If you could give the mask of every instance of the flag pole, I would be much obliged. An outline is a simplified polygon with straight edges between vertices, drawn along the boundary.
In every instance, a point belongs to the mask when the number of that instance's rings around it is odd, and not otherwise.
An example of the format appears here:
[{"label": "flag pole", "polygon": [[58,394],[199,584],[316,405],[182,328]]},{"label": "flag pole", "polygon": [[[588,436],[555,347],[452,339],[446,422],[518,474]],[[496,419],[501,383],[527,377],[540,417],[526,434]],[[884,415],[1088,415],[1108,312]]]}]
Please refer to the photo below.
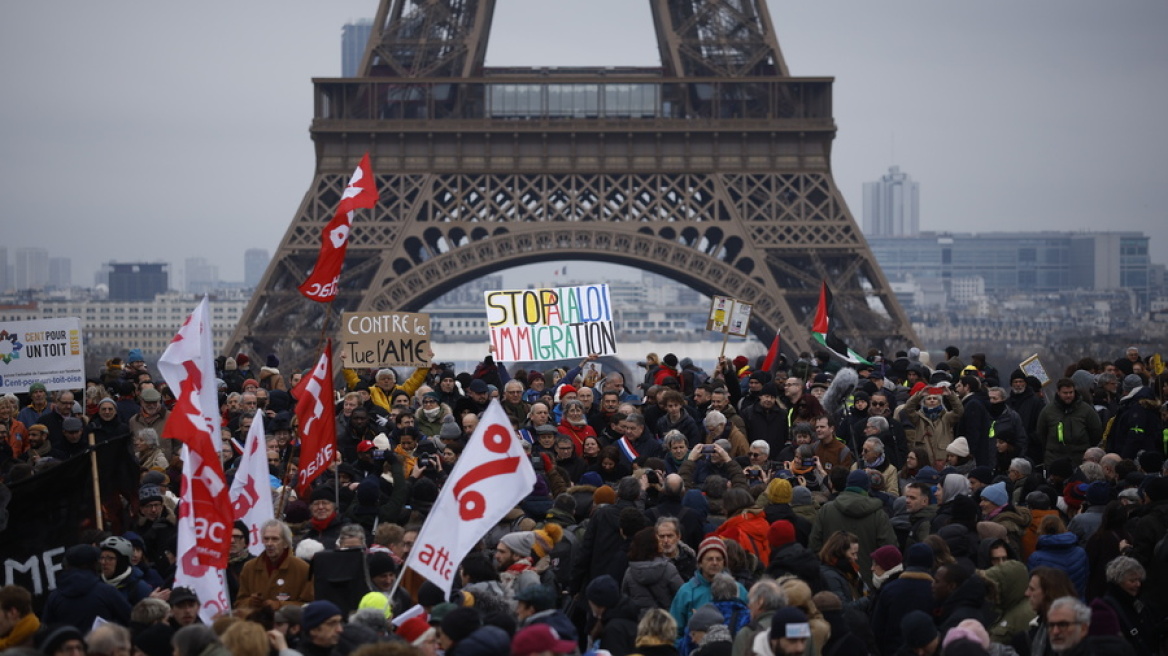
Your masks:
[{"label": "flag pole", "polygon": [[89,432],[88,439],[90,450],[90,458],[92,474],[92,481],[94,497],[96,528],[100,531],[104,530],[99,477],[96,451],[95,436],[93,432]]}]

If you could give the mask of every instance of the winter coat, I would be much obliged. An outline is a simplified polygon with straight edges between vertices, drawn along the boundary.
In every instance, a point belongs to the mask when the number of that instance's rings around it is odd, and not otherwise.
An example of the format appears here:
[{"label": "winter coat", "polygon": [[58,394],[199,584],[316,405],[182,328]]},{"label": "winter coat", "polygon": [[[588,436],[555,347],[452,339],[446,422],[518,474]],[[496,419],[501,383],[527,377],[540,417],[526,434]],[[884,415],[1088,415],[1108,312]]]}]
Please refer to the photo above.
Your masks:
[{"label": "winter coat", "polygon": [[808,546],[811,551],[817,553],[829,537],[836,532],[843,530],[857,535],[860,544],[859,561],[861,574],[867,582],[871,578],[871,552],[882,546],[896,544],[896,537],[881,500],[845,489],[835,500],[824,505],[818,513]]},{"label": "winter coat", "polygon": [[768,563],[770,559],[770,544],[768,538],[769,524],[763,512],[759,511],[748,510],[728,519],[715,530],[711,535],[733,540],[739,544],[747,554],[754,554],[760,563]]},{"label": "winter coat", "polygon": [[768,525],[781,520],[790,521],[794,528],[797,542],[805,546],[808,544],[813,523],[807,519],[795,513],[789,503],[768,503],[765,493],[759,497],[764,506],[763,510]]},{"label": "winter coat", "polygon": [[1077,537],[1069,531],[1060,534],[1039,536],[1036,549],[1027,560],[1027,567],[1031,571],[1040,566],[1051,567],[1065,571],[1074,584],[1080,596],[1085,594],[1089,572],[1089,564],[1085,550],[1078,545]]},{"label": "winter coat", "polygon": [[1128,641],[1138,656],[1157,654],[1160,641],[1163,637],[1162,632],[1166,627],[1163,613],[1140,598],[1133,597],[1113,583],[1109,583],[1107,592],[1103,598],[1117,614],[1122,634]]},{"label": "winter coat", "polygon": [[1139,515],[1130,519],[1126,525],[1130,538],[1134,557],[1146,568],[1147,576],[1143,586],[1144,593],[1158,609],[1168,609],[1168,562],[1155,557],[1155,545],[1168,531],[1168,500],[1161,500],[1144,507]]},{"label": "winter coat", "polygon": [[[669,611],[678,626],[678,637],[685,635],[685,629],[694,611],[704,605],[713,601],[711,589],[711,582],[699,571],[679,589],[674,597]],[[747,599],[747,589],[739,582],[739,597],[744,603]]]},{"label": "winter coat", "polygon": [[1034,439],[1042,442],[1045,448],[1045,461],[1050,462],[1060,457],[1068,457],[1074,462],[1080,462],[1086,450],[1100,441],[1102,434],[1102,426],[1098,415],[1090,404],[1077,397],[1068,405],[1063,403],[1057,398],[1040,413]]},{"label": "winter coat", "polygon": [[794,542],[772,549],[770,562],[766,569],[766,575],[776,579],[788,575],[794,575],[801,579],[809,585],[814,593],[827,589],[820,570],[821,564],[816,555],[798,542]]},{"label": "winter coat", "polygon": [[621,587],[622,596],[628,597],[639,610],[657,608],[668,610],[674,596],[683,585],[683,581],[676,568],[670,560],[660,557],[653,560],[629,562]]},{"label": "winter coat", "polygon": [[57,576],[57,588],[50,593],[41,615],[42,625],[58,623],[70,624],[83,632],[89,632],[96,617],[125,626],[129,624],[131,607],[125,596],[112,586],[103,582],[97,573],[88,570],[68,569]]},{"label": "winter coat", "polygon": [[855,601],[862,596],[862,585],[855,571],[850,574],[839,565],[823,564],[819,569],[828,591],[835,593],[844,604]]},{"label": "winter coat", "polygon": [[264,554],[247,562],[241,569],[239,595],[235,602],[236,608],[247,608],[254,607],[254,602],[251,598],[251,594],[258,594],[265,603],[272,602],[279,607],[286,605],[300,605],[313,601],[315,597],[308,563],[287,551],[285,558],[270,573],[267,569],[268,557]]},{"label": "winter coat", "polygon": [[637,626],[641,610],[631,599],[624,598],[614,608],[606,609],[601,619],[600,648],[608,651],[614,656],[624,656],[638,652],[635,646]]},{"label": "winter coat", "polygon": [[683,407],[677,423],[671,422],[667,414],[663,414],[657,421],[654,427],[655,433],[660,439],[672,430],[677,430],[685,436],[688,444],[691,448],[696,445],[702,443],[705,433],[689,413]]},{"label": "winter coat", "polygon": [[1009,560],[984,571],[984,575],[996,585],[998,593],[995,605],[996,621],[987,628],[994,642],[1009,644],[1010,640],[1015,634],[1025,631],[1036,615],[1025,595],[1029,579],[1025,565],[1018,561]]},{"label": "winter coat", "polygon": [[626,508],[635,507],[631,502],[619,500],[614,504],[603,506],[595,510],[588,524],[573,564],[571,591],[582,591],[588,582],[604,574],[608,574],[618,581],[622,581],[627,567],[627,541],[621,536],[619,528],[619,514]]},{"label": "winter coat", "polygon": [[988,408],[988,398],[983,394],[971,394],[966,395],[962,400],[965,410],[957,428],[958,434],[966,437],[970,450],[970,455],[979,466],[993,467],[996,462],[996,449],[989,437],[992,420]]},{"label": "winter coat", "polygon": [[903,641],[900,630],[900,618],[912,610],[919,610],[928,614],[932,609],[932,577],[928,572],[914,568],[903,572],[895,579],[884,584],[876,598],[872,614],[872,626],[880,653],[886,655],[894,654]]},{"label": "winter coat", "polygon": [[1019,553],[1019,558],[1026,562],[1037,547],[1037,543],[1039,535],[1038,530],[1042,519],[1050,515],[1058,516],[1060,512],[1056,509],[1044,510],[1032,509],[1030,523],[1024,532],[1021,542],[1021,550]]},{"label": "winter coat", "polygon": [[1153,450],[1162,451],[1162,425],[1159,408],[1151,386],[1142,386],[1131,391],[1120,400],[1118,411],[1113,423],[1109,427],[1106,444],[1107,450],[1118,454],[1123,458],[1135,459],[1141,450]]},{"label": "winter coat", "polygon": [[789,435],[788,416],[788,411],[776,403],[771,409],[764,409],[758,402],[741,411],[741,415],[746,426],[746,436],[749,441],[764,440],[769,444],[771,453],[777,454],[787,444]]},{"label": "winter coat", "polygon": [[930,458],[930,467],[938,460],[944,460],[947,446],[957,437],[955,430],[964,412],[964,407],[956,393],[950,390],[946,391],[944,400],[940,408],[940,412],[932,419],[921,407],[927,391],[923,389],[911,396],[902,410],[906,422],[915,429],[915,435],[909,443],[909,448],[922,447],[926,449]]},{"label": "winter coat", "polygon": [[945,599],[936,604],[933,609],[933,616],[939,632],[943,635],[962,621],[966,619],[975,619],[984,626],[989,623],[992,618],[993,613],[988,599],[986,586],[983,580],[976,573],[959,586]]},{"label": "winter coat", "polygon": [[1006,528],[1008,540],[1014,552],[1019,553],[1021,549],[1021,539],[1031,521],[1031,512],[1026,508],[1013,506],[1008,504],[999,511],[985,520],[999,524]]},{"label": "winter coat", "polygon": [[1073,518],[1068,525],[1068,530],[1075,534],[1079,541],[1080,545],[1085,546],[1090,537],[1098,530],[1102,523],[1105,505],[1088,507]]}]

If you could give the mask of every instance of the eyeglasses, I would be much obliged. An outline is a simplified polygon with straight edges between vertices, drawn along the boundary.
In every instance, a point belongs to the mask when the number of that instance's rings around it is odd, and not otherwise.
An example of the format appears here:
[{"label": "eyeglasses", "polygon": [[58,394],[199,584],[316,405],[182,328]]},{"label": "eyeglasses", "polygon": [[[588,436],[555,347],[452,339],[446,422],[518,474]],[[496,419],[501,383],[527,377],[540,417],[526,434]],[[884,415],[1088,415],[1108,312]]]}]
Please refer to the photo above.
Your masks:
[{"label": "eyeglasses", "polygon": [[1080,622],[1060,621],[1055,622],[1047,622],[1048,630],[1066,630],[1072,627],[1079,626]]},{"label": "eyeglasses", "polygon": [[764,457],[769,454],[759,453],[761,452],[750,452],[749,455],[752,458]]},{"label": "eyeglasses", "polygon": [[424,405],[428,405],[437,404],[438,402],[437,400],[428,398],[422,400],[422,404]]}]

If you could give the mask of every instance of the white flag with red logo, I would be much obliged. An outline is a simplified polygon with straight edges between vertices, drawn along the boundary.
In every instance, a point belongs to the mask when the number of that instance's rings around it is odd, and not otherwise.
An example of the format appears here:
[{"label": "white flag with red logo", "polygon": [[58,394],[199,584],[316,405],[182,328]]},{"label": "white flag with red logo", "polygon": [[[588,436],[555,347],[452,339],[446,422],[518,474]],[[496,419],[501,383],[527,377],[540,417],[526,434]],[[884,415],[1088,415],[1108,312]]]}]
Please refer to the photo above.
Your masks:
[{"label": "white flag with red logo", "polygon": [[361,160],[343,194],[333,218],[326,226],[322,235],[321,246],[316,264],[308,279],[297,289],[306,297],[317,302],[331,302],[336,296],[338,283],[345,257],[354,211],[361,208],[368,209],[374,208],[378,200],[378,194],[368,152]]},{"label": "white flag with red logo", "polygon": [[457,566],[470,549],[516,505],[531,492],[536,480],[536,474],[498,399],[491,401],[440,493],[434,506],[418,535],[405,565],[440,587],[448,596]]},{"label": "white flag with red logo", "polygon": [[333,378],[331,360],[331,340],[327,340],[325,348],[312,372],[301,380],[291,394],[297,399],[295,412],[299,425],[301,443],[297,492],[302,497],[306,497],[312,481],[328,468],[335,458],[336,450],[336,430],[333,393]]},{"label": "white flag with red logo", "polygon": [[201,599],[200,617],[207,619],[230,607],[222,581],[222,571],[227,567],[233,521],[227,486],[219,457],[218,410],[210,316],[208,302],[205,296],[180,329],[159,360],[159,370],[176,396],[176,402],[168,417],[162,437],[177,439],[183,443],[182,454],[183,465],[178,532],[178,558],[174,585],[191,587]]},{"label": "white flag with red logo", "polygon": [[270,474],[267,458],[266,438],[261,417],[257,416],[250,428],[230,490],[235,520],[241,521],[247,526],[248,550],[255,557],[265,551],[259,534],[261,525],[275,516],[271,491]]}]

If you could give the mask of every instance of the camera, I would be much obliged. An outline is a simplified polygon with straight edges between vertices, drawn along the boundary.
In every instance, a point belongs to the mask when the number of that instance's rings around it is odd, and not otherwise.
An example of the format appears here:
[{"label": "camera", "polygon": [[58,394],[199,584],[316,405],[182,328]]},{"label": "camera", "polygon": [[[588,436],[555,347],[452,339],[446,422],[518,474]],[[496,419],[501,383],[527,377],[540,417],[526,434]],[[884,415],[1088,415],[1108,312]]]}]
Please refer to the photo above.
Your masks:
[{"label": "camera", "polygon": [[708,456],[716,452],[716,448],[715,445],[704,445],[702,451],[702,453]]},{"label": "camera", "polygon": [[537,471],[542,471],[544,468],[544,461],[540,455],[535,455],[530,457],[530,461],[533,468]]},{"label": "camera", "polygon": [[376,462],[382,462],[386,460],[387,456],[391,451],[388,449],[375,449],[371,451],[372,460]]},{"label": "camera", "polygon": [[747,478],[756,480],[762,478],[762,473],[760,469],[754,468],[750,468],[745,471]]},{"label": "camera", "polygon": [[433,468],[437,468],[438,464],[436,455],[428,455],[428,456],[422,457],[418,459],[417,466],[422,469]]},{"label": "camera", "polygon": [[815,462],[814,458],[806,458],[802,460],[800,466],[806,468],[815,466]]}]

